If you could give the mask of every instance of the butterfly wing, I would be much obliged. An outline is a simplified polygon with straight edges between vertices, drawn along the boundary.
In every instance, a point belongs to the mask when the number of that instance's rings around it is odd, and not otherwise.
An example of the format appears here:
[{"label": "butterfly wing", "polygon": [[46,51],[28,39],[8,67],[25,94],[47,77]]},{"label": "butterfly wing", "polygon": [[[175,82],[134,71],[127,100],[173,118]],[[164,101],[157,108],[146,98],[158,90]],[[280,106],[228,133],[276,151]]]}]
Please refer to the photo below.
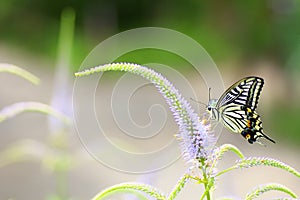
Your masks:
[{"label": "butterfly wing", "polygon": [[242,107],[242,109],[246,112],[247,118],[247,124],[245,129],[241,132],[242,136],[246,138],[248,141],[248,142],[252,144],[253,142],[257,141],[257,139],[261,137],[265,138],[274,143],[276,142],[263,133],[262,122],[259,115],[254,111],[253,112],[250,108]]},{"label": "butterfly wing", "polygon": [[246,106],[247,107],[254,111],[255,111],[256,108],[258,103],[259,96],[261,92],[264,82],[263,78],[257,77],[247,77],[243,79],[242,79],[234,84],[226,90],[220,98],[217,104],[217,108],[220,108],[224,106],[232,103],[236,105]]},{"label": "butterfly wing", "polygon": [[241,133],[241,131],[243,131],[247,124],[247,116],[245,111],[240,108],[243,106],[232,103],[228,104],[225,105],[227,106],[223,106],[219,108],[220,115],[221,119],[220,121],[222,122],[224,126],[228,128],[232,131],[236,133]]},{"label": "butterfly wing", "polygon": [[[247,96],[246,107],[249,108],[253,111],[255,111],[256,110],[259,98],[261,92],[264,84],[264,80],[262,78],[256,77],[250,77],[245,80],[245,87],[244,85],[246,96]],[[246,88],[249,87],[249,89],[247,92]]]}]

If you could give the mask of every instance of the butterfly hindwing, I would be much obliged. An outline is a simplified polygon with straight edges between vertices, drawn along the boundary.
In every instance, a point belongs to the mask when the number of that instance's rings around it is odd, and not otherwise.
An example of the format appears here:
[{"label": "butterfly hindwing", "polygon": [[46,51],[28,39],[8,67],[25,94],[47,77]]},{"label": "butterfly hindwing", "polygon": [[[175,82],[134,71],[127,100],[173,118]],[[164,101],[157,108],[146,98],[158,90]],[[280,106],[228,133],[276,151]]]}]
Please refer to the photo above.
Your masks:
[{"label": "butterfly hindwing", "polygon": [[247,110],[243,109],[245,106],[238,105],[233,103],[231,103],[224,106],[219,109],[220,114],[223,124],[227,127],[232,131],[238,133],[240,133],[248,126],[249,122],[249,115],[247,112]]},{"label": "butterfly hindwing", "polygon": [[276,142],[263,133],[262,122],[259,115],[256,112],[245,106],[244,106],[240,108],[245,111],[247,118],[247,123],[246,128],[243,129],[241,133],[248,141],[248,142],[252,144],[253,142],[257,141],[258,138],[263,137],[269,140],[274,143]]},{"label": "butterfly hindwing", "polygon": [[249,85],[249,90],[246,92],[244,92],[248,94],[244,94],[247,96],[246,107],[250,108],[253,111],[255,111],[257,107],[258,102],[260,94],[262,90],[263,84],[264,86],[264,81],[262,78],[256,77],[249,77],[249,78],[245,80],[247,87],[247,89]]}]

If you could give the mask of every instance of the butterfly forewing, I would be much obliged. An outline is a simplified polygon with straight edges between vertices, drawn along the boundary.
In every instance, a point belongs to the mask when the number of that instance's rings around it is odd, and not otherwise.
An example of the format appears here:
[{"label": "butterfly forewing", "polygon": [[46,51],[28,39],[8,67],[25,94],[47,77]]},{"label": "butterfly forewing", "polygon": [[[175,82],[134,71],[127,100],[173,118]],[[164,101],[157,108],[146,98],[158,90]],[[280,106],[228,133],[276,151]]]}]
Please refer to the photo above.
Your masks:
[{"label": "butterfly forewing", "polygon": [[247,77],[243,79],[234,84],[226,90],[220,98],[217,105],[217,109],[228,104],[233,103],[237,105],[248,106],[253,112],[256,108],[258,103],[259,96],[263,86],[264,82],[262,78],[256,77]]}]

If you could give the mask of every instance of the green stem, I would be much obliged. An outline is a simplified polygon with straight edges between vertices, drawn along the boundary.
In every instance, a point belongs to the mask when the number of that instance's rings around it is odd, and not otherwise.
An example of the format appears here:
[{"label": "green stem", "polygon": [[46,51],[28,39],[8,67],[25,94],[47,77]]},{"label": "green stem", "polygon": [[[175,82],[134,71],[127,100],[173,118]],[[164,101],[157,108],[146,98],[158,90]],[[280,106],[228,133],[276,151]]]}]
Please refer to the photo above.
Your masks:
[{"label": "green stem", "polygon": [[[205,192],[203,195],[203,197],[206,196],[206,199],[209,200],[210,200],[210,194],[209,190],[210,188],[208,187],[209,183],[208,185],[208,180],[207,178],[205,164],[203,160],[201,161],[202,163],[202,169],[204,182]],[[202,197],[201,198],[202,200]]]},{"label": "green stem", "polygon": [[6,72],[14,74],[23,78],[29,81],[34,84],[39,84],[40,81],[39,78],[27,71],[17,66],[10,64],[4,63],[0,63],[0,72]]},{"label": "green stem", "polygon": [[232,170],[236,169],[236,166],[231,166],[233,167],[230,167],[224,170],[219,172],[219,173],[216,174],[216,178],[217,177]]},{"label": "green stem", "polygon": [[210,199],[210,195],[209,191],[211,187],[211,184],[210,186],[208,182],[207,185],[207,186],[204,192],[200,198],[200,200],[203,200],[206,196],[206,199],[208,194]]},{"label": "green stem", "polygon": [[56,179],[57,184],[56,185],[57,197],[58,195],[59,199],[68,199],[67,190],[67,171],[63,171],[65,170],[61,171],[58,171],[56,174],[57,178]]}]

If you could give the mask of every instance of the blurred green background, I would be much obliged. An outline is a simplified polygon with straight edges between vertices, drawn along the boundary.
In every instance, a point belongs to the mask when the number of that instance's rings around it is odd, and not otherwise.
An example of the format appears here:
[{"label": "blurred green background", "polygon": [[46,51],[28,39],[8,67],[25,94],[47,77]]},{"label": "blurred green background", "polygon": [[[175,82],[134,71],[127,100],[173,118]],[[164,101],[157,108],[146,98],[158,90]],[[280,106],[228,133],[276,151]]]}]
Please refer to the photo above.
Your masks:
[{"label": "blurred green background", "polygon": [[[194,0],[182,1],[137,1],[103,1],[41,1],[35,0],[19,2],[15,0],[1,2],[1,14],[0,19],[1,27],[1,41],[28,50],[39,53],[52,59],[55,58],[61,11],[68,6],[76,11],[76,31],[74,44],[74,61],[77,65],[88,51],[102,40],[121,31],[138,27],[151,26],[164,27],[180,31],[190,36],[202,44],[215,60],[234,60],[252,62],[259,59],[270,59],[282,68],[287,68],[287,63],[299,48],[299,34],[300,30],[299,23],[300,14],[298,1],[288,0],[251,1],[247,2],[235,1],[224,2],[216,0],[207,2]],[[294,68],[296,63],[292,63]]]},{"label": "blurred green background", "polygon": [[[100,42],[109,37],[122,31],[134,28],[152,26],[170,28],[188,35],[200,43],[207,51],[216,63],[224,79],[226,87],[242,77],[251,74],[259,75],[265,78],[266,84],[262,94],[262,101],[258,107],[262,114],[265,128],[270,136],[278,143],[299,151],[300,137],[300,73],[300,1],[294,0],[266,0],[240,1],[236,0],[226,1],[213,0],[209,1],[193,0],[157,0],[149,1],[131,0],[127,1],[119,0],[62,1],[58,0],[49,1],[31,0],[2,0],[0,4],[0,61],[26,66],[28,70],[38,75],[44,83],[43,88],[34,90],[35,94],[31,96],[18,91],[18,84],[7,88],[6,84],[11,78],[3,78],[1,89],[2,94],[1,106],[11,103],[10,98],[12,97],[22,100],[34,98],[46,102],[51,98],[51,92],[40,96],[40,91],[51,91],[54,86],[47,86],[47,81],[52,82],[57,59],[61,14],[64,9],[70,8],[75,11],[76,18],[71,60],[70,64],[72,73],[76,71],[87,54]],[[136,52],[135,56],[128,57],[128,61],[142,63],[151,61],[148,52]],[[20,139],[17,134],[11,136],[2,134],[1,150],[5,149],[9,143],[26,137],[26,133],[22,133]],[[9,132],[11,126],[22,121],[18,120],[0,124],[0,128]],[[177,60],[167,54],[164,59],[171,66],[178,66]],[[40,133],[36,133],[28,137],[42,140],[46,136]],[[126,56],[122,59],[126,61]],[[30,195],[26,199],[31,199]]]},{"label": "blurred green background", "polygon": [[[0,22],[1,26],[0,41],[3,45],[11,46],[22,51],[31,52],[38,57],[43,57],[51,62],[56,60],[60,17],[63,9],[69,7],[74,9],[76,13],[76,22],[71,64],[74,71],[78,68],[88,52],[101,41],[121,31],[139,27],[154,26],[169,28],[179,31],[195,39],[207,50],[216,63],[223,75],[243,73],[251,68],[261,68],[270,71],[264,72],[275,81],[284,84],[278,91],[272,90],[275,94],[270,97],[274,103],[272,110],[269,126],[273,126],[279,137],[283,135],[289,138],[291,142],[300,142],[300,128],[296,125],[299,120],[299,89],[300,85],[299,74],[300,68],[299,64],[300,58],[300,4],[297,0],[237,1],[223,1],[213,0],[208,2],[196,0],[182,1],[178,0],[172,1],[163,0],[157,1],[109,1],[51,1],[25,0],[21,2],[16,0],[0,2]],[[135,62],[142,62],[147,57],[143,54],[135,56]],[[225,83],[226,87],[240,77],[238,77]],[[173,60],[170,56],[170,66]],[[55,67],[54,63],[50,67]]]}]

